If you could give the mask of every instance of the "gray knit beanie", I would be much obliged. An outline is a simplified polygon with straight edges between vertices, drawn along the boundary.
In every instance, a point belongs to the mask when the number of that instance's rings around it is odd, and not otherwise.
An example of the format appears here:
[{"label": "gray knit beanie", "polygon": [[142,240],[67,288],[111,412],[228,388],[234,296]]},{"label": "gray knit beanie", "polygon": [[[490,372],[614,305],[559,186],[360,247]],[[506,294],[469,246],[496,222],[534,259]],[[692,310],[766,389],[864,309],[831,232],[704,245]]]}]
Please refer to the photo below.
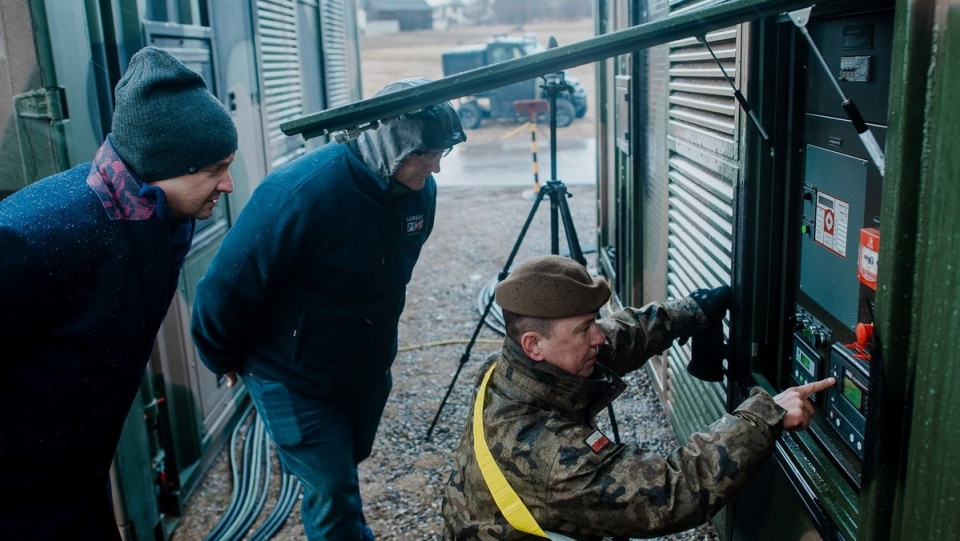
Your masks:
[{"label": "gray knit beanie", "polygon": [[598,311],[609,299],[611,292],[606,282],[600,278],[593,279],[584,267],[573,259],[557,255],[545,255],[531,258],[519,265],[508,277],[498,284],[495,294],[496,301],[503,310],[522,316],[553,319],[581,315]]},{"label": "gray knit beanie", "polygon": [[146,47],[137,52],[131,59],[127,71],[116,86],[116,106],[113,118],[111,139],[114,147],[122,159],[143,181],[150,182],[168,179],[195,172],[224,158],[237,150],[238,140],[236,128],[230,115],[218,99],[209,92],[202,77],[164,50],[154,47]]}]

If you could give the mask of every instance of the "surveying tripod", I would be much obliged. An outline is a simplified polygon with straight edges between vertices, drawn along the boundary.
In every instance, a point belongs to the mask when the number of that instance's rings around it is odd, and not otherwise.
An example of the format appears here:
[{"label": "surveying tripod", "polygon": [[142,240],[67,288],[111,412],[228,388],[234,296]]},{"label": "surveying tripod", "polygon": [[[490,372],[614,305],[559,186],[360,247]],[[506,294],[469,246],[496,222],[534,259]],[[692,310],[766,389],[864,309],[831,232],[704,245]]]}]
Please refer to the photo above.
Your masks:
[{"label": "surveying tripod", "polygon": [[[563,91],[572,91],[570,85],[565,82],[563,71],[543,76],[545,82],[541,86],[547,93],[549,99],[550,127],[551,179],[541,186],[525,221],[504,266],[497,277],[497,284],[506,278],[542,200],[546,195],[550,198],[551,238],[551,253],[559,256],[559,225],[562,220],[570,257],[586,268],[586,260],[583,254],[566,198],[571,197],[562,181],[557,180],[556,133],[556,96]],[[491,293],[472,336],[459,361],[457,368],[427,432],[425,440],[429,441],[443,409],[464,366],[469,359],[472,348],[492,307],[495,295]],[[619,444],[620,440],[612,405],[607,406],[615,442]]]}]

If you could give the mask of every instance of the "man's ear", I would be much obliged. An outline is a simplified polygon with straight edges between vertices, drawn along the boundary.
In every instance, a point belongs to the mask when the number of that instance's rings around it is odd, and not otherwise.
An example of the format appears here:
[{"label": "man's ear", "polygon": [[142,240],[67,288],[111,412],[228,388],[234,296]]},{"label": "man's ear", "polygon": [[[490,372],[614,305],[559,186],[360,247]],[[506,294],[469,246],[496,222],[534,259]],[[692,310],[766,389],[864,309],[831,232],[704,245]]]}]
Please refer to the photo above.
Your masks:
[{"label": "man's ear", "polygon": [[540,348],[540,342],[542,338],[540,335],[532,331],[528,331],[521,336],[520,340],[520,344],[525,354],[531,359],[537,361],[544,361],[545,359],[544,355]]}]

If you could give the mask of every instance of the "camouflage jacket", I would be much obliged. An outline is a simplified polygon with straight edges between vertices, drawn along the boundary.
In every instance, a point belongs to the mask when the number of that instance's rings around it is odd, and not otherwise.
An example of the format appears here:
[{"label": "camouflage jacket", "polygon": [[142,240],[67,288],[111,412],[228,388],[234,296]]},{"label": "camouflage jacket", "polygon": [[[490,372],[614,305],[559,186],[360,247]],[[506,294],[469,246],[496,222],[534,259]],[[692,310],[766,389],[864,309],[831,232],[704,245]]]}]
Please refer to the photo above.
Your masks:
[{"label": "camouflage jacket", "polygon": [[[758,389],[731,414],[726,415],[665,458],[645,450],[641,445],[597,442],[593,418],[626,388],[620,376],[641,367],[650,357],[668,348],[672,341],[706,328],[707,320],[694,301],[686,298],[621,311],[599,321],[608,342],[600,348],[598,367],[591,378],[579,378],[544,362],[535,362],[525,356],[520,346],[507,337],[502,352],[492,359],[496,364],[486,391],[483,416],[486,441],[501,471],[542,529],[582,540],[598,540],[606,536],[650,537],[688,529],[709,520],[742,487],[768,457],[781,430],[783,412],[768,394]],[[446,540],[501,540],[542,539],[513,529],[498,509],[476,462],[471,414],[458,448],[442,507]]]}]

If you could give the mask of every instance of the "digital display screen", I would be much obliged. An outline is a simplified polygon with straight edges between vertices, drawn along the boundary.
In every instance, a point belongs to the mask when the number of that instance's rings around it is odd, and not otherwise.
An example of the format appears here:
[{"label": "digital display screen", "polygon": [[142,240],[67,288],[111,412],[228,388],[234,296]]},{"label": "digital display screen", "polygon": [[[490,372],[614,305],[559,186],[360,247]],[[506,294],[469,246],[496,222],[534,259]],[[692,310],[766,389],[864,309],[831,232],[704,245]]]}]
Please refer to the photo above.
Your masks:
[{"label": "digital display screen", "polygon": [[796,355],[796,359],[799,364],[805,368],[808,373],[812,376],[814,375],[814,371],[813,360],[808,356],[804,352],[801,348],[797,348]]},{"label": "digital display screen", "polygon": [[818,201],[819,205],[826,208],[831,209],[833,208],[833,198],[823,196],[819,196]]},{"label": "digital display screen", "polygon": [[841,389],[843,396],[859,411],[864,412],[864,395],[866,394],[866,390],[863,385],[862,385],[854,379],[849,371],[845,371]]}]

